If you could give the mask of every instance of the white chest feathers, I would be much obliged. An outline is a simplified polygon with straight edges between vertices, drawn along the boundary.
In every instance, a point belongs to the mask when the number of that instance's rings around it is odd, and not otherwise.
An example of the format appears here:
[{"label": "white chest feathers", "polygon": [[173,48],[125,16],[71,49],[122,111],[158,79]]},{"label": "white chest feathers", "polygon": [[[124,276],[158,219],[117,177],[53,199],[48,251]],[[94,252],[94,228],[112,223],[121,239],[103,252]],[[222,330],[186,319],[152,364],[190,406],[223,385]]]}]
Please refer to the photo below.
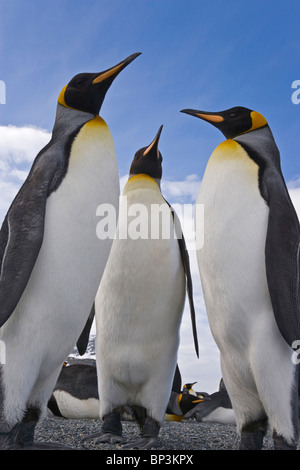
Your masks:
[{"label": "white chest feathers", "polygon": [[198,263],[202,281],[207,311],[213,333],[216,338],[224,335],[225,330],[229,336],[237,338],[241,337],[241,328],[249,333],[253,328],[261,312],[272,312],[267,284],[265,262],[265,247],[269,210],[259,191],[258,173],[259,169],[257,165],[246,153],[238,143],[232,140],[226,140],[213,153],[208,163],[198,196],[197,203],[204,204],[204,245],[197,253]]},{"label": "white chest feathers", "polygon": [[209,275],[213,276],[214,270],[220,278],[239,282],[238,278],[249,281],[253,275],[261,281],[265,276],[264,250],[265,244],[269,210],[259,191],[258,174],[259,169],[255,162],[249,157],[239,144],[232,140],[224,141],[213,153],[206,169],[197,200],[197,204],[204,204],[204,246],[197,253],[200,271],[205,272],[205,278]]},{"label": "white chest feathers", "polygon": [[70,419],[82,419],[86,418],[93,419],[97,419],[99,416],[99,400],[94,398],[83,399],[79,399],[73,396],[67,392],[63,390],[55,390],[53,394],[56,400],[58,408],[63,417]]}]

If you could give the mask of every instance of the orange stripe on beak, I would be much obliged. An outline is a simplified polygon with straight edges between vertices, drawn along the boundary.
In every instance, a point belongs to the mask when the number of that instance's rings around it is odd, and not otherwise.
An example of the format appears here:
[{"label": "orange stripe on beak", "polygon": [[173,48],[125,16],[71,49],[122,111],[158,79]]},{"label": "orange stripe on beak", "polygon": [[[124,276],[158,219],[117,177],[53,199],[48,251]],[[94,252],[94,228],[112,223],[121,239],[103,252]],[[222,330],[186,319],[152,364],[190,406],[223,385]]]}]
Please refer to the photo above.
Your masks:
[{"label": "orange stripe on beak", "polygon": [[217,115],[208,115],[200,113],[195,113],[195,115],[201,118],[210,122],[223,122],[224,120],[225,119],[221,116]]},{"label": "orange stripe on beak", "polygon": [[105,72],[101,74],[97,77],[94,79],[92,83],[95,84],[99,83],[112,76],[118,73],[123,66],[123,63],[120,64]]}]

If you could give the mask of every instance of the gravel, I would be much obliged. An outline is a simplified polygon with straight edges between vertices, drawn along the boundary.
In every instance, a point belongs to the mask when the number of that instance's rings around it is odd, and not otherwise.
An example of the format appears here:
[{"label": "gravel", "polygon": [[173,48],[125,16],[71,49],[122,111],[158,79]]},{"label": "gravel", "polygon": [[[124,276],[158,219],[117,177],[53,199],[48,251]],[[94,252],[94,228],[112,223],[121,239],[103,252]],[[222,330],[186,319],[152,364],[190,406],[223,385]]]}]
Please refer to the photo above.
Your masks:
[{"label": "gravel", "polygon": [[[158,442],[154,449],[156,450],[168,450],[172,451],[179,450],[237,450],[239,446],[239,438],[236,432],[235,426],[215,423],[204,423],[193,420],[184,420],[181,422],[173,422],[165,421],[160,431]],[[56,441],[71,447],[76,450],[102,450],[111,451],[122,450],[121,445],[102,444],[97,444],[92,440],[87,442],[81,443],[81,439],[88,435],[99,431],[100,427],[100,421],[93,419],[67,419],[55,417],[46,417],[38,426],[36,432],[36,440],[49,441]],[[134,421],[123,421],[123,434],[124,438],[138,437],[138,429]],[[273,448],[272,440],[268,434],[264,441],[264,449],[269,450]]]}]

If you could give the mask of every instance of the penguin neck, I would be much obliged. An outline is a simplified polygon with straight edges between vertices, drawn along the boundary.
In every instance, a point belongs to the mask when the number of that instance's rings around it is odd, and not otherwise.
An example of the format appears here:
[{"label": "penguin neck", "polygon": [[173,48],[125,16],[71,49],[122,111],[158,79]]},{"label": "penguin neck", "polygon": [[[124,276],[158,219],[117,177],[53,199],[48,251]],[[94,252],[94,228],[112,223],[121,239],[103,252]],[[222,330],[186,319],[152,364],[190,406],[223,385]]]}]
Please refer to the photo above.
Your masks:
[{"label": "penguin neck", "polygon": [[160,190],[161,188],[161,179],[159,178],[152,178],[152,177],[148,175],[143,173],[138,173],[140,174],[129,174],[128,181],[132,178],[139,176],[149,178],[157,183],[157,184]]},{"label": "penguin neck", "polygon": [[262,136],[271,140],[275,142],[272,132],[268,124],[265,125],[265,126],[257,128],[256,129],[245,132],[233,138],[233,140],[249,139],[249,138],[253,139],[253,135],[256,138]]},{"label": "penguin neck", "polygon": [[247,133],[240,135],[233,139],[243,146],[249,155],[261,166],[259,161],[263,161],[263,165],[274,165],[277,169],[277,170],[281,171],[280,158],[280,154],[271,130],[268,124],[266,126],[259,128]]},{"label": "penguin neck", "polygon": [[57,105],[56,116],[54,126],[52,132],[55,137],[55,134],[62,135],[67,135],[79,128],[84,124],[89,121],[95,118],[94,114],[81,111],[75,109],[67,108],[59,103]]}]

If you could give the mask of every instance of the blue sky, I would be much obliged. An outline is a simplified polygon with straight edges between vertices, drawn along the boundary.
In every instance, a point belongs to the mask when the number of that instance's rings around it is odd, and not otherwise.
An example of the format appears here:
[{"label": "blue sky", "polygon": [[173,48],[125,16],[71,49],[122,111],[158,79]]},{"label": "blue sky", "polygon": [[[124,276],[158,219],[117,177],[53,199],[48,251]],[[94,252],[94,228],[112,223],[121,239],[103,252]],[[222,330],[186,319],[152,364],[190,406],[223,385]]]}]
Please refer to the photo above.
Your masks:
[{"label": "blue sky", "polygon": [[300,107],[291,103],[291,83],[299,77],[300,1],[242,0],[101,0],[53,0],[49,2],[42,0],[0,0],[0,57],[1,61],[0,78],[7,83],[7,105],[1,107],[1,124],[33,125],[52,130],[58,93],[74,74],[83,71],[100,71],[113,65],[135,51],[143,52],[116,80],[106,96],[101,115],[108,123],[114,136],[121,175],[127,172],[133,155],[137,149],[149,142],[160,125],[164,124],[160,147],[164,157],[164,177],[175,180],[191,173],[202,174],[211,151],[222,139],[222,135],[205,123],[179,113],[180,109],[191,107],[206,110],[222,110],[239,104],[263,112],[270,124],[282,153],[282,164],[285,176],[289,180],[300,174],[299,143]]},{"label": "blue sky", "polygon": [[[160,125],[164,125],[160,141],[166,195],[171,202],[194,202],[202,175],[211,152],[224,138],[216,129],[201,121],[181,113],[180,109],[189,108],[217,111],[240,105],[259,111],[267,118],[281,152],[283,172],[287,182],[293,181],[297,188],[300,175],[299,147],[300,106],[292,103],[292,81],[300,79],[299,60],[300,28],[300,2],[296,0],[284,1],[256,0],[91,0],[87,2],[80,0],[0,0],[0,79],[6,83],[6,105],[0,104],[0,214],[2,219],[13,196],[22,182],[37,152],[47,143],[54,121],[58,94],[65,84],[78,72],[101,72],[134,52],[143,53],[121,73],[108,91],[100,113],[109,125],[114,139],[121,178],[127,175],[134,152],[151,142]],[[202,313],[198,328],[201,327],[200,360],[195,362],[189,345],[182,343],[183,356],[182,365],[186,380],[198,380],[199,387],[211,392],[215,390],[219,380],[218,355],[209,334],[196,264],[192,254],[193,271],[196,303]],[[193,369],[187,369],[187,361],[191,362]]]}]

